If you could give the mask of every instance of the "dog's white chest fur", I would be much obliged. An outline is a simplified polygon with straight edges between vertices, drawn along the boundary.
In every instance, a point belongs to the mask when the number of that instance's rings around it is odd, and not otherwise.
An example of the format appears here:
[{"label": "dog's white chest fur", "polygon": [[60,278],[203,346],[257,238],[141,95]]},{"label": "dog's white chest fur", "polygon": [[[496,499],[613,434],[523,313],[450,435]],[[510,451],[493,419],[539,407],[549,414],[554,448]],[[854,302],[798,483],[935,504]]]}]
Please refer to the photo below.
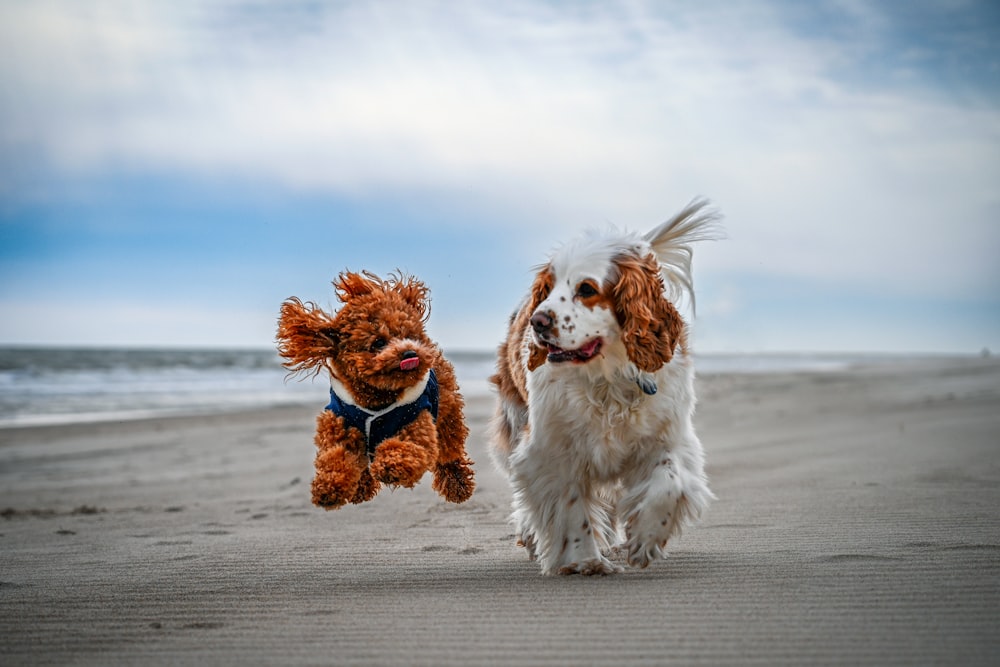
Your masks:
[{"label": "dog's white chest fur", "polygon": [[655,377],[666,390],[649,396],[627,374],[613,374],[609,377],[580,368],[545,365],[528,376],[528,390],[533,399],[529,406],[529,420],[533,427],[546,434],[545,438],[532,440],[533,446],[557,450],[567,455],[556,464],[581,469],[602,482],[615,481],[638,456],[651,449],[671,450],[672,444],[669,437],[672,425],[682,422],[687,415],[678,414],[676,400],[678,392],[683,396],[690,394],[690,367],[687,359],[678,358],[671,368],[662,369]]},{"label": "dog's white chest fur", "polygon": [[695,402],[692,365],[687,346],[687,327],[672,302],[691,287],[689,241],[711,238],[711,218],[697,202],[645,236],[626,233],[592,234],[562,246],[537,274],[528,297],[512,318],[507,339],[500,345],[497,375],[492,378],[498,390],[492,454],[500,469],[509,475],[513,493],[512,516],[520,544],[540,563],[543,573],[607,574],[622,569],[608,558],[611,549],[621,544],[630,564],[644,567],[663,554],[667,541],[703,512],[712,496],[704,473],[703,452],[692,423]]}]

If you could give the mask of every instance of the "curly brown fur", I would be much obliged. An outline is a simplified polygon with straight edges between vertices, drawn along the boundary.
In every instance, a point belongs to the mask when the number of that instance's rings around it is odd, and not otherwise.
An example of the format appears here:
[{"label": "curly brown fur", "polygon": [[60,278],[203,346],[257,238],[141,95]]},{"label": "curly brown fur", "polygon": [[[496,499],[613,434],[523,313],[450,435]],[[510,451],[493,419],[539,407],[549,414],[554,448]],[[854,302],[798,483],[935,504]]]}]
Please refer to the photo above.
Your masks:
[{"label": "curly brown fur", "polygon": [[429,412],[423,412],[415,421],[400,430],[397,437],[387,439],[378,446],[371,466],[371,473],[376,479],[388,485],[412,488],[429,469],[436,460],[438,452],[437,431],[433,420]]},{"label": "curly brown fur", "polygon": [[292,297],[282,304],[277,337],[279,354],[285,359],[283,366],[293,373],[310,372],[314,374],[321,372],[333,344],[332,335],[335,328],[333,319],[315,304],[310,302],[304,303],[296,297]]},{"label": "curly brown fur", "polygon": [[[315,439],[317,450],[315,465],[316,473],[312,483],[312,501],[318,506],[332,509],[341,506],[347,502],[357,502],[360,481],[367,472],[367,459],[363,435],[355,429],[347,429],[343,419],[328,411],[323,411],[317,418],[317,429]],[[371,497],[379,490],[376,485]]]},{"label": "curly brown fur", "polygon": [[313,482],[313,503],[329,509],[373,499],[381,485],[413,487],[427,471],[434,471],[433,489],[450,502],[461,502],[470,497],[474,488],[473,473],[464,446],[468,433],[463,414],[464,405],[452,367],[426,333],[424,326],[429,313],[427,288],[417,279],[395,274],[385,281],[370,273],[343,272],[333,284],[343,306],[332,316],[315,305],[292,297],[282,304],[278,328],[278,350],[291,374],[317,374],[326,369],[358,406],[375,412],[397,402],[407,390],[418,385],[432,368],[436,374],[439,389],[437,421],[427,412],[378,445],[369,464],[363,433],[332,413],[324,411],[317,420],[316,476]]},{"label": "curly brown fur", "polygon": [[473,480],[474,474],[471,467],[471,461],[464,459],[443,464],[438,464],[435,470],[432,488],[448,501],[456,503],[461,503],[470,498],[476,485]]},{"label": "curly brown fur", "polygon": [[440,389],[437,427],[439,435],[438,442],[438,452],[432,488],[448,501],[458,503],[464,502],[472,495],[475,485],[473,479],[472,462],[466,455],[464,444],[468,435],[468,429],[463,417],[464,400],[458,391],[457,383],[452,365],[442,357],[435,369]]}]

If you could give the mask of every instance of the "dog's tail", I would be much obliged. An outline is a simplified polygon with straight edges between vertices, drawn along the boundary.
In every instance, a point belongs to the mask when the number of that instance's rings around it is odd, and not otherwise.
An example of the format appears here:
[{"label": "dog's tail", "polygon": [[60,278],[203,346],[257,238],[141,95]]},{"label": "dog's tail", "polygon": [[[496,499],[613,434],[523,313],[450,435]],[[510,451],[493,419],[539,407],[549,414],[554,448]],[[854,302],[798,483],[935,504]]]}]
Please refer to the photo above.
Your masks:
[{"label": "dog's tail", "polygon": [[719,240],[726,237],[720,223],[722,215],[710,208],[707,200],[699,198],[692,201],[681,211],[671,219],[658,226],[644,235],[644,239],[649,242],[661,265],[661,269],[671,300],[677,302],[686,293],[690,301],[693,315],[695,310],[695,299],[691,263],[693,253],[689,244],[700,241]]}]

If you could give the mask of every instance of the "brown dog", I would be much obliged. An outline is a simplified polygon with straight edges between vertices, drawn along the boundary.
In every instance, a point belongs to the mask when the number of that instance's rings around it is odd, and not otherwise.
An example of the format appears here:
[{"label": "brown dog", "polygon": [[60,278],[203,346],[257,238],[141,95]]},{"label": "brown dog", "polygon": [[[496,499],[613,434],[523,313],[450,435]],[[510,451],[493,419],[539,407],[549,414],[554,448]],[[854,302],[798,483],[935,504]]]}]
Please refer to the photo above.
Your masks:
[{"label": "brown dog", "polygon": [[329,371],[331,382],[331,402],[317,420],[315,475],[312,485],[313,504],[329,509],[373,499],[382,484],[411,488],[431,469],[434,473],[432,488],[448,501],[459,503],[469,499],[474,489],[473,472],[464,445],[468,432],[463,415],[463,404],[452,366],[425,333],[424,324],[428,315],[428,289],[419,280],[399,274],[385,281],[370,273],[343,272],[333,284],[343,307],[332,317],[313,303],[305,303],[294,297],[283,302],[278,330],[278,349],[290,373]]}]

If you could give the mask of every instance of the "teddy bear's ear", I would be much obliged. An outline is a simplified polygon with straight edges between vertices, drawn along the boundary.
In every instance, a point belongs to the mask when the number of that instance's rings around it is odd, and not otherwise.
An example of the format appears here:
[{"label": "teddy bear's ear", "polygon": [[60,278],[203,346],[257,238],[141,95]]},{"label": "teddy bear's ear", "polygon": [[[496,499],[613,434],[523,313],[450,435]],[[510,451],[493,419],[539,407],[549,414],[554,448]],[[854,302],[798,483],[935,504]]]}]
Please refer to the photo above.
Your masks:
[{"label": "teddy bear's ear", "polygon": [[407,277],[400,274],[393,283],[393,289],[401,295],[405,301],[415,308],[425,317],[428,313],[428,303],[429,291],[424,283],[413,277]]},{"label": "teddy bear's ear", "polygon": [[333,283],[338,299],[342,302],[346,302],[351,298],[371,293],[380,283],[376,277],[369,273],[361,274],[345,271],[339,275]]},{"label": "teddy bear's ear", "polygon": [[281,307],[276,340],[280,356],[284,358],[283,366],[293,373],[304,372],[318,373],[325,367],[326,359],[333,355],[339,341],[335,320],[313,303],[305,303],[294,297],[285,301]]}]

